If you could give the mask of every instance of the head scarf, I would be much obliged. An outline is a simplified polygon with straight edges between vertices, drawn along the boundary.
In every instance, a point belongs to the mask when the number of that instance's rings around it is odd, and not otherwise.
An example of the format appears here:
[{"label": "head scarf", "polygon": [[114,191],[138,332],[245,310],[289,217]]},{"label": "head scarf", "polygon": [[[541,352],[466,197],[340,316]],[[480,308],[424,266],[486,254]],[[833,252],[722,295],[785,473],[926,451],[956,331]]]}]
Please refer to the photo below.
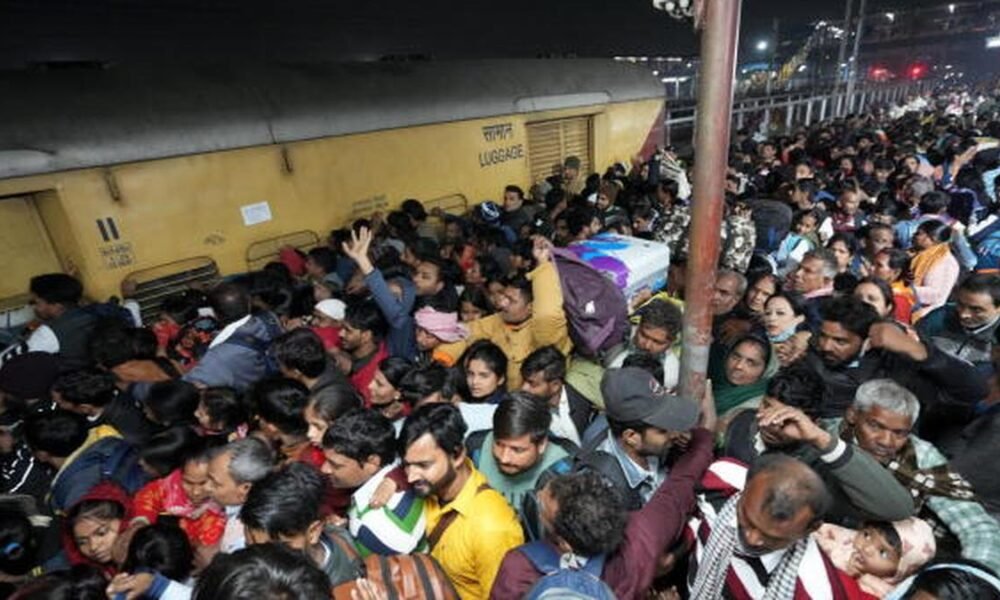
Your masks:
[{"label": "head scarf", "polygon": [[464,325],[460,323],[456,312],[440,312],[430,307],[423,307],[414,314],[416,325],[447,344],[464,339],[468,336],[468,331]]},{"label": "head scarf", "polygon": [[[740,338],[723,354],[721,359],[710,360],[709,371],[712,381],[713,391],[717,413],[721,415],[742,405],[764,396],[770,379],[780,366],[767,341],[762,340],[756,336],[745,336]],[[765,370],[756,382],[745,385],[734,385],[727,378],[725,365],[729,356],[736,347],[749,339],[759,342],[767,349]],[[713,358],[720,356],[717,352]]]},{"label": "head scarf", "polygon": [[[132,499],[124,489],[112,481],[106,480],[97,484],[74,504],[74,507],[82,502],[90,500],[110,501],[122,505],[124,513],[120,526],[120,531],[124,531],[132,519]],[[68,517],[63,522],[62,540],[64,551],[71,565],[85,564],[96,567],[107,575],[113,575],[117,573],[118,565],[105,565],[99,564],[84,556],[78,548],[72,529],[72,521]],[[72,508],[66,512],[71,512]]]},{"label": "head scarf", "polygon": [[912,280],[915,285],[920,285],[931,269],[936,265],[950,253],[950,244],[947,242],[942,242],[934,245],[927,249],[920,252],[912,259],[911,264]]}]

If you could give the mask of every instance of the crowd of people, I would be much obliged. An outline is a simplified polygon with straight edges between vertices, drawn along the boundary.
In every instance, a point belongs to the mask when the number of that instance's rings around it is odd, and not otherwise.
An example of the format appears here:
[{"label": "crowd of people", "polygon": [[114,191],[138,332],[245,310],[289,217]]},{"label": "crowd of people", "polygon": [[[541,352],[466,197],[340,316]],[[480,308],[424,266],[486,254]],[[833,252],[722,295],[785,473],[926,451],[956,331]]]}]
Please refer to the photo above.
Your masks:
[{"label": "crowd of people", "polygon": [[[81,282],[60,272],[33,277],[29,291],[36,319],[0,357],[0,594],[19,599],[463,598],[658,598],[795,600],[893,598],[1000,599],[1000,473],[989,465],[1000,444],[1000,197],[1000,94],[959,90],[920,97],[878,114],[852,115],[774,137],[740,129],[731,144],[719,265],[710,306],[713,318],[707,390],[699,399],[681,396],[678,383],[691,203],[703,201],[688,183],[688,169],[670,148],[588,175],[571,155],[560,172],[524,191],[516,185],[458,215],[431,210],[415,199],[332,232],[326,244],[304,252],[287,247],[260,271],[229,276],[209,289],[186,289],[165,297],[155,311],[140,315],[132,303],[84,303]],[[667,286],[620,298],[627,325],[597,352],[584,346],[557,258],[563,248],[606,233],[649,240],[669,247]]]}]

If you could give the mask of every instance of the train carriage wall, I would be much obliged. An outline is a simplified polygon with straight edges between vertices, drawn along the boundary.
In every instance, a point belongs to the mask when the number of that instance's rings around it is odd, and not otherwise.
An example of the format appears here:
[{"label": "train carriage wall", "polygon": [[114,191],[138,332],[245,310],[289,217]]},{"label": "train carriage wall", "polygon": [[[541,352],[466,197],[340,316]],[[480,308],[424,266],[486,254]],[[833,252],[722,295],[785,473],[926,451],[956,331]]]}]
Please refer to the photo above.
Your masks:
[{"label": "train carriage wall", "polygon": [[19,219],[0,217],[0,240],[0,264],[18,264],[17,274],[0,287],[0,298],[12,298],[25,289],[27,275],[57,266],[80,275],[90,297],[101,298],[120,293],[120,284],[127,274],[191,257],[210,257],[222,273],[245,272],[250,244],[304,229],[323,235],[359,215],[395,207],[404,199],[465,198],[470,205],[486,199],[500,200],[504,184],[515,183],[527,189],[549,160],[568,148],[585,148],[584,162],[597,168],[628,159],[658,140],[663,104],[662,85],[643,68],[600,60],[541,60],[283,67],[251,72],[204,69],[151,74],[109,69],[93,72],[0,74],[8,94],[0,96],[0,108],[10,117],[0,124],[0,209],[8,199],[26,203],[32,214]]}]

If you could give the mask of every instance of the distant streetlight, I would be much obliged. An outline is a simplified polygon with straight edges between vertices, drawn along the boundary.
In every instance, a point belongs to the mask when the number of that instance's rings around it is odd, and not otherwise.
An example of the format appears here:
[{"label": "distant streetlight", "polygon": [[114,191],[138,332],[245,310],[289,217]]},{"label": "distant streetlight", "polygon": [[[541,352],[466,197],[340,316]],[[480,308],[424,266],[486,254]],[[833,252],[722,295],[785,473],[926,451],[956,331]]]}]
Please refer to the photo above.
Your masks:
[{"label": "distant streetlight", "polygon": [[889,22],[894,22],[896,17],[895,13],[891,12],[886,12],[885,15]]},{"label": "distant streetlight", "polygon": [[761,40],[756,43],[756,50],[762,52],[767,50],[769,46],[769,44],[767,40]]},{"label": "distant streetlight", "polygon": [[957,6],[953,3],[949,4],[948,5],[948,10],[950,14],[954,14],[956,7]]}]

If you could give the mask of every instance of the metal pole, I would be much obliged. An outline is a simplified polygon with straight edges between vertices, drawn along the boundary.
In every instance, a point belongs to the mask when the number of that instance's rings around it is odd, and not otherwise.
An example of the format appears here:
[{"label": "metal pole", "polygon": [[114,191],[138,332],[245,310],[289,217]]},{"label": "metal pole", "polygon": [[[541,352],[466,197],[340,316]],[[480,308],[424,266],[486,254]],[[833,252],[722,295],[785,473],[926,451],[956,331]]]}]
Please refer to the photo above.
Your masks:
[{"label": "metal pole", "polygon": [[835,90],[839,90],[842,80],[842,65],[846,61],[847,44],[852,17],[853,0],[845,0],[846,6],[844,23],[841,41],[839,46],[837,62],[835,66]]},{"label": "metal pole", "polygon": [[699,78],[699,125],[695,142],[694,188],[698,192],[691,209],[690,248],[686,271],[686,306],[683,319],[683,349],[681,361],[681,394],[689,398],[701,398],[704,390],[711,341],[712,321],[711,304],[720,249],[720,230],[723,214],[726,170],[728,163],[728,153],[741,5],[741,0],[711,0],[703,2],[704,18],[700,46],[702,74]]},{"label": "metal pole", "polygon": [[766,84],[765,89],[765,95],[769,97],[771,95],[773,83],[773,77],[776,66],[776,56],[778,44],[779,30],[779,19],[774,17],[772,27],[772,38],[771,42]]},{"label": "metal pole", "polygon": [[860,0],[855,37],[853,43],[852,55],[849,67],[847,86],[847,94],[850,102],[849,106],[854,107],[854,98],[858,69],[860,45],[863,31],[863,26],[865,11],[866,0]]}]

